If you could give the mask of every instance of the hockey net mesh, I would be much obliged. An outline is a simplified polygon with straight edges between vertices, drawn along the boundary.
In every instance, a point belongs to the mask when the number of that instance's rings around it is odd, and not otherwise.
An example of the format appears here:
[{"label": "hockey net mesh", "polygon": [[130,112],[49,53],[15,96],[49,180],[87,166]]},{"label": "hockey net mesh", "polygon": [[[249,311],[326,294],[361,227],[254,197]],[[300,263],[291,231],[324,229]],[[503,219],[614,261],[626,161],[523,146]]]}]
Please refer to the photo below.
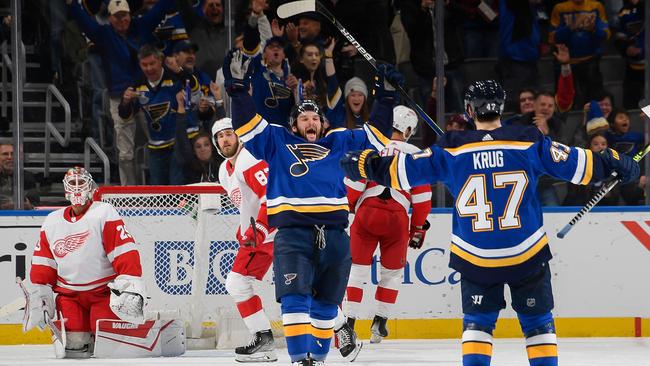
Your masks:
[{"label": "hockey net mesh", "polygon": [[[122,217],[130,233],[139,245],[144,278],[146,282],[149,299],[146,311],[150,317],[179,317],[186,321],[188,339],[215,339],[218,348],[229,348],[246,343],[250,336],[225,286],[227,276],[231,269],[239,246],[235,235],[239,221],[239,211],[220,185],[198,186],[171,186],[103,187],[99,189],[96,198],[113,205]],[[265,311],[270,317],[275,336],[282,337],[282,327],[279,307],[274,300],[271,270],[255,289],[262,297]],[[211,348],[211,342],[204,342],[197,348]]]}]

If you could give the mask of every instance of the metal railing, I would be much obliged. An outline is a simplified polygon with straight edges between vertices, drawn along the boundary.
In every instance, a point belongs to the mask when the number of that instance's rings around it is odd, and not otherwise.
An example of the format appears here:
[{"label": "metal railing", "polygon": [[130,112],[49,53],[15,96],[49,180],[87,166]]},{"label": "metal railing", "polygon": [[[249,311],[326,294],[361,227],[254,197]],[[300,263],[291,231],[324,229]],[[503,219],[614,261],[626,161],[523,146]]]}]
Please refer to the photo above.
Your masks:
[{"label": "metal railing", "polygon": [[[44,160],[44,176],[46,179],[49,175],[50,163],[50,138],[52,135],[62,147],[67,147],[70,141],[71,133],[71,112],[70,105],[55,85],[51,84],[47,86],[46,98],[45,137]],[[65,116],[64,125],[64,132],[63,137],[56,127],[51,121],[52,117],[52,97],[53,95],[64,109]]]},{"label": "metal railing", "polygon": [[110,163],[108,157],[97,143],[92,137],[87,137],[85,141],[84,148],[84,168],[90,172],[90,166],[91,150],[95,152],[102,162],[104,167],[104,184],[109,186],[110,182]]}]

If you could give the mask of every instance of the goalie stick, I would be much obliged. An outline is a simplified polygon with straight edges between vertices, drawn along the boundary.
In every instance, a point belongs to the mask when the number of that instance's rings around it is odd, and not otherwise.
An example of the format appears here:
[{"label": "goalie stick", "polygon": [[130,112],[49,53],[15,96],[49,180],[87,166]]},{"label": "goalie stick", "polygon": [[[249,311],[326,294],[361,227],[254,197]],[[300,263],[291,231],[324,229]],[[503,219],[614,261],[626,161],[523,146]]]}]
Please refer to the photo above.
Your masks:
[{"label": "goalie stick", "polygon": [[[44,310],[44,317],[46,324],[50,329],[52,333],[52,339],[55,350],[55,354],[57,359],[65,358],[66,334],[64,320],[60,311],[59,316],[61,326],[61,330],[56,326],[50,317],[48,312]],[[24,294],[25,300],[25,311],[29,311],[28,304],[29,294],[24,284],[22,279],[20,277],[16,277],[16,282],[19,286]]]},{"label": "goalie stick", "polygon": [[[571,230],[576,223],[580,221],[583,216],[587,213],[609,192],[620,182],[617,172],[613,172],[608,180],[601,188],[564,227],[557,233],[557,237],[561,239],[565,237],[567,233]],[[650,142],[632,158],[637,162],[638,162],[650,152]],[[644,108],[644,113],[646,113],[646,109],[650,107],[650,105]]]},{"label": "goalie stick", "polygon": [[18,298],[17,298],[13,301],[1,307],[0,308],[0,318],[10,315],[16,312],[25,307],[26,302],[24,297],[20,297]]},{"label": "goalie stick", "polygon": [[[306,12],[317,12],[323,16],[335,26],[339,31],[357,50],[372,66],[377,71],[377,62],[375,58],[359,44],[359,43],[331,13],[330,11],[317,0],[301,0],[284,4],[278,7],[277,12],[279,17],[285,19]],[[416,111],[421,118],[435,131],[437,135],[441,136],[445,133],[436,123],[410,96],[399,84],[394,87],[400,92],[403,97]]]}]

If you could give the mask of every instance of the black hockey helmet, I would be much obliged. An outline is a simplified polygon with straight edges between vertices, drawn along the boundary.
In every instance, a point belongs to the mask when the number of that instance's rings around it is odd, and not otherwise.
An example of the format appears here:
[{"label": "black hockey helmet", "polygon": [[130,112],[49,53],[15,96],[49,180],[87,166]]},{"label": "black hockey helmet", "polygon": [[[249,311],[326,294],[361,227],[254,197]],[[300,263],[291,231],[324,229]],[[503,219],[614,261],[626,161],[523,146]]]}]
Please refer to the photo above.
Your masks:
[{"label": "black hockey helmet", "polygon": [[289,126],[294,126],[296,122],[299,115],[304,112],[311,111],[317,113],[322,124],[325,121],[321,110],[317,103],[313,100],[304,100],[299,103],[293,107],[290,116]]},{"label": "black hockey helmet", "polygon": [[465,109],[467,113],[471,118],[471,111],[480,119],[501,116],[503,113],[506,96],[504,90],[499,83],[494,80],[484,80],[480,81],[476,81],[467,88],[464,95],[464,99]]}]

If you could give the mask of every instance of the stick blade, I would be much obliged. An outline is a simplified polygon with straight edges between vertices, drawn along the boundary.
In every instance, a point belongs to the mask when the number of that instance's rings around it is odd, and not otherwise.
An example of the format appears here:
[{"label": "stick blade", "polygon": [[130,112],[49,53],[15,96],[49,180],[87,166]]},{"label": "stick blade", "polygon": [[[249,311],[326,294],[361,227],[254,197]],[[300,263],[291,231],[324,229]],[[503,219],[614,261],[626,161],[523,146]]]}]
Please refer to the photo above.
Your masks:
[{"label": "stick blade", "polygon": [[308,12],[312,12],[316,11],[316,0],[301,0],[284,4],[278,7],[277,14],[280,18],[284,19],[303,13]]}]

